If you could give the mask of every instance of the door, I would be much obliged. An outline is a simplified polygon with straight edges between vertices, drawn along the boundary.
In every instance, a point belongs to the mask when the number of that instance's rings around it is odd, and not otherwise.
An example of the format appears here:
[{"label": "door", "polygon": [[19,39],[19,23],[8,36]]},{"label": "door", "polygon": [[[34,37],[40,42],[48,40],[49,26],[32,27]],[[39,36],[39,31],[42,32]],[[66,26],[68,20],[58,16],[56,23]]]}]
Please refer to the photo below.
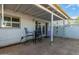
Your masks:
[{"label": "door", "polygon": [[35,31],[37,31],[38,27],[38,21],[35,21]]},{"label": "door", "polygon": [[46,33],[46,37],[48,37],[48,23],[46,23],[45,26],[46,26],[45,29]]},{"label": "door", "polygon": [[37,36],[41,35],[41,23],[37,21],[35,23],[35,37],[39,37]]}]

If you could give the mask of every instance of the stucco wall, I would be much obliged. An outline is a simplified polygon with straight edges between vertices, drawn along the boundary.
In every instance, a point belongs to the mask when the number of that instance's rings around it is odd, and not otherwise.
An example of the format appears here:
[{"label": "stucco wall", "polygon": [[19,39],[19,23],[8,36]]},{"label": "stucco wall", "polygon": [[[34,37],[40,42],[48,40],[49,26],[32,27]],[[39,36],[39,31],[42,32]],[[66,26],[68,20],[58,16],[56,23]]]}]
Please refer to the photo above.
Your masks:
[{"label": "stucco wall", "polygon": [[[66,20],[65,23],[65,25],[59,26],[60,25],[54,26],[54,36],[67,38],[78,39],[79,39],[79,25],[77,24],[78,25],[73,24],[69,25],[70,24],[66,24],[67,22]],[[54,22],[55,24],[54,25],[58,23],[56,21]],[[62,19],[61,21],[61,25],[63,23]],[[58,26],[58,29],[55,28]],[[57,31],[59,32],[56,32]]]},{"label": "stucco wall", "polygon": [[[21,37],[25,35],[24,27],[27,27],[30,32],[34,31],[35,27],[35,21],[33,19],[34,17],[27,15],[25,15],[21,13],[16,12],[9,10],[5,10],[5,14],[7,15],[20,17],[21,24],[21,28],[0,28],[0,47],[3,46],[4,46],[15,43],[20,42]],[[40,20],[40,21],[43,25],[45,22],[49,22],[47,21],[42,20],[44,19],[39,19],[35,18],[35,20]],[[29,37],[30,40],[32,37]]]},{"label": "stucco wall", "polygon": [[59,21],[54,21],[54,26],[53,30],[54,36],[63,36],[64,34],[63,21],[64,20],[57,20]]},{"label": "stucco wall", "polygon": [[65,33],[64,37],[69,38],[75,39],[79,39],[79,26],[77,25],[74,25],[70,26],[66,26],[65,29]]}]

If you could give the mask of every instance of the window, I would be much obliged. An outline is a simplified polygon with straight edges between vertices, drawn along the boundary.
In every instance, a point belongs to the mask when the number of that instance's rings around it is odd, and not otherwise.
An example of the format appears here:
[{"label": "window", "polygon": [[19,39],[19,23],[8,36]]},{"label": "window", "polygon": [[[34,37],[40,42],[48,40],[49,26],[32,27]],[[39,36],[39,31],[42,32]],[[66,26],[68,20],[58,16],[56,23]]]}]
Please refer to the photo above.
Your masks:
[{"label": "window", "polygon": [[19,22],[19,18],[12,18],[12,22]]},{"label": "window", "polygon": [[12,21],[12,27],[14,27],[17,28],[15,27],[19,28],[20,26],[20,22],[19,18],[14,18],[13,16]]},{"label": "window", "polygon": [[5,25],[2,27],[6,27],[15,28],[19,28],[20,26],[20,19],[16,17],[17,18],[13,17],[9,17],[5,16],[4,19],[3,25]]},{"label": "window", "polygon": [[19,28],[20,27],[19,23],[12,23],[12,27],[16,27]]},{"label": "window", "polygon": [[42,31],[43,29],[43,34],[45,34],[45,26],[43,26]]},{"label": "window", "polygon": [[4,26],[2,27],[11,27],[11,18],[9,17],[4,17],[4,21],[3,24]]},{"label": "window", "polygon": [[9,18],[11,17],[4,17],[4,21],[8,21],[7,22],[12,20]]}]

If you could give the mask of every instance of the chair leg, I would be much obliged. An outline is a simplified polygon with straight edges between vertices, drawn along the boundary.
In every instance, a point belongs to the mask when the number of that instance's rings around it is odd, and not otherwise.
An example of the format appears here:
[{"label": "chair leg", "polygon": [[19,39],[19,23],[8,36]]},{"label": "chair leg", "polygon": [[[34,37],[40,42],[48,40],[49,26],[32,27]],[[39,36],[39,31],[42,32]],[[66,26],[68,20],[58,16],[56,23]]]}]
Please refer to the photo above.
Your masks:
[{"label": "chair leg", "polygon": [[34,41],[32,42],[36,44],[36,38],[34,38],[33,40]]},{"label": "chair leg", "polygon": [[40,43],[42,41],[42,37],[42,36],[38,38],[40,39],[38,39]]},{"label": "chair leg", "polygon": [[39,41],[42,42],[42,38],[43,37],[39,38]]},{"label": "chair leg", "polygon": [[22,35],[20,42],[22,45],[22,43],[21,40],[22,41],[24,37]]}]

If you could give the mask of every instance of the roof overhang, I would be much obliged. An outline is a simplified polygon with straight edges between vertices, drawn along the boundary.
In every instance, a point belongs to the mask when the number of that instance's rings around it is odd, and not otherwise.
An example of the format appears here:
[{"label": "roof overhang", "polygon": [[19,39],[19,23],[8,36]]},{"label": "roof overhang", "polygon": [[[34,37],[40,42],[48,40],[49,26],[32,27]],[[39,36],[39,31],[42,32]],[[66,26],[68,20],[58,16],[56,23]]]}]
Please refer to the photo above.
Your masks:
[{"label": "roof overhang", "polygon": [[57,10],[58,8],[58,11],[66,17],[70,19],[70,18],[64,10],[57,4],[53,4],[53,5]]},{"label": "roof overhang", "polygon": [[43,19],[49,21],[51,20],[51,12],[45,8],[43,7],[40,6],[42,5],[29,4],[4,4],[4,8],[7,9],[9,9],[13,11],[18,12],[25,14],[27,14],[33,16],[37,18]]},{"label": "roof overhang", "polygon": [[[69,18],[69,16],[64,11],[62,11],[62,9],[60,7],[58,7],[58,5],[55,4],[55,5],[53,5],[51,4],[49,5],[49,4],[41,4],[41,5],[40,4],[4,4],[4,9],[9,9],[9,10],[15,11],[15,12],[19,12],[24,14],[27,14],[36,17],[36,18],[44,19],[44,20],[50,21],[51,20],[51,14],[55,15],[56,17],[60,18],[62,20],[62,19],[65,19],[59,15],[58,15],[52,11],[53,10],[52,8],[55,8],[55,10],[59,12],[60,11],[62,15],[63,14],[66,18]],[[55,6],[53,7],[53,6]],[[43,6],[44,5],[44,6]],[[46,6],[46,7],[45,7]],[[60,10],[61,10],[61,11]]]}]

